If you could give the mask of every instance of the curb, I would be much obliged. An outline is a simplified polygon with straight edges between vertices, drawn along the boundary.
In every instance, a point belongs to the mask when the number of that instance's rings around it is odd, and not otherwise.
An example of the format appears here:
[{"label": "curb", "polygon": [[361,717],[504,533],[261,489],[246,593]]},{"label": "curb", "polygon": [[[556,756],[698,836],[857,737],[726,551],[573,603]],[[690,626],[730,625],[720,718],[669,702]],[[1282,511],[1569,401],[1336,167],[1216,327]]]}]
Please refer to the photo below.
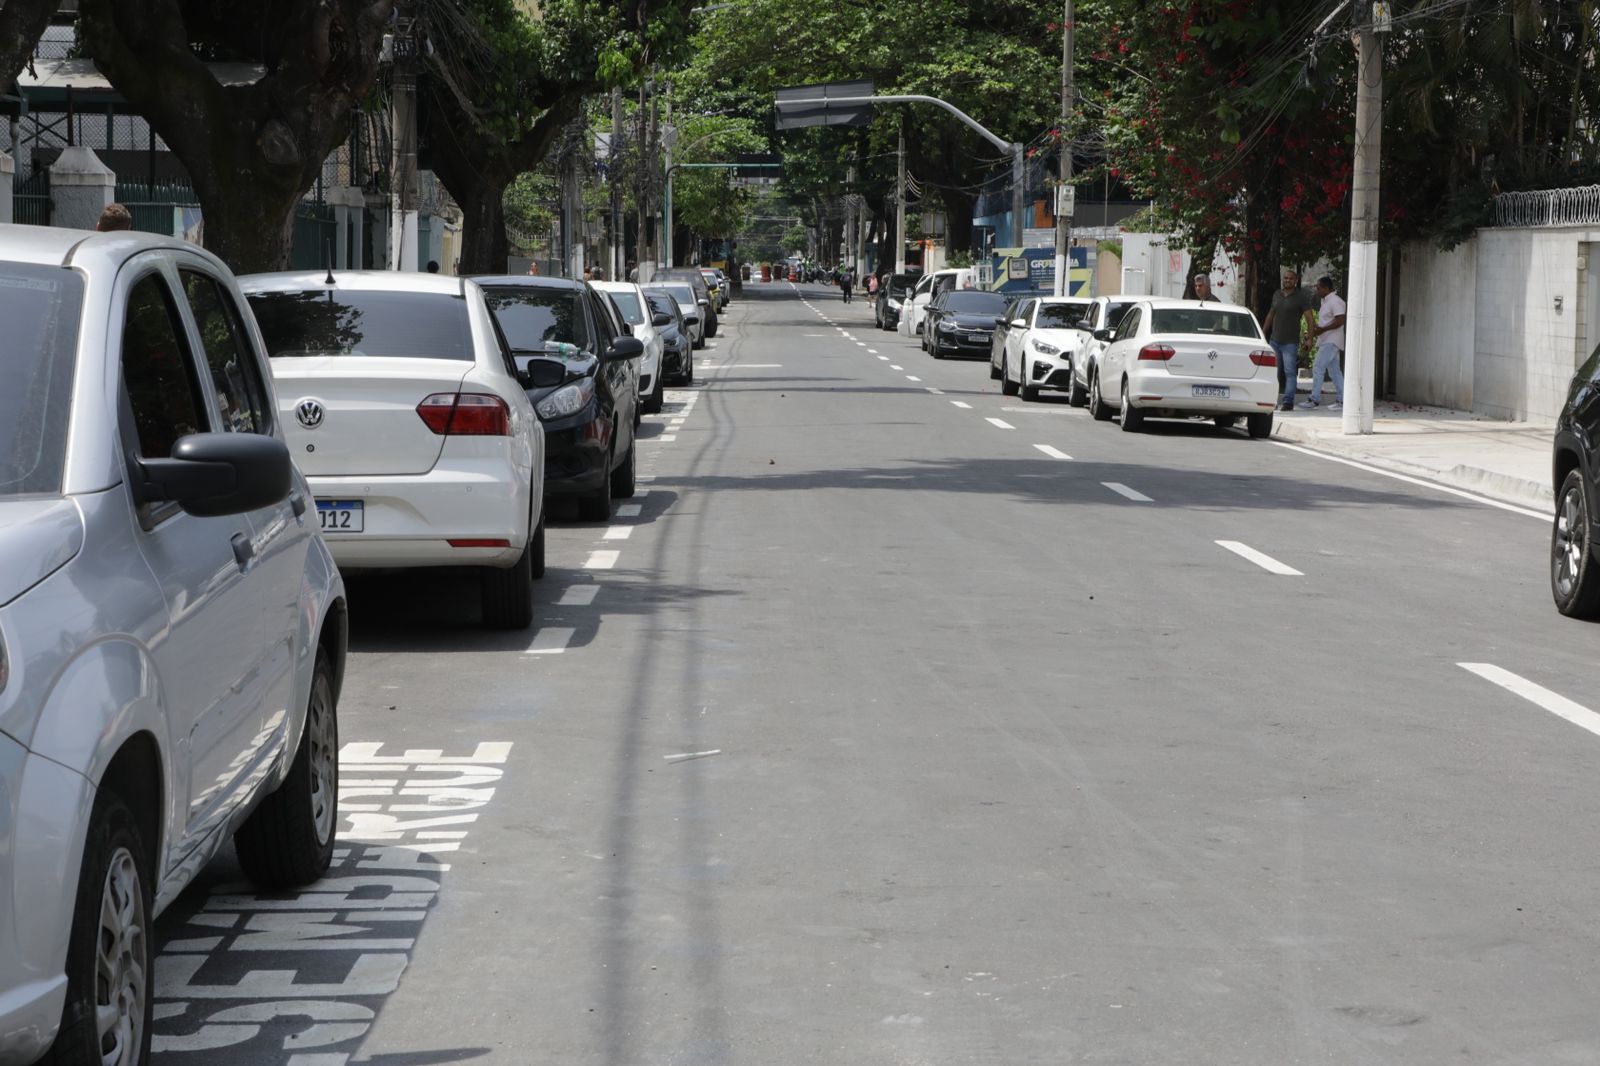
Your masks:
[{"label": "curb", "polygon": [[1553,492],[1541,483],[1465,464],[1458,464],[1447,471],[1378,454],[1360,448],[1335,444],[1291,420],[1276,418],[1274,422],[1272,437],[1311,449],[1445,486],[1473,492],[1506,503],[1546,512],[1553,511]]}]

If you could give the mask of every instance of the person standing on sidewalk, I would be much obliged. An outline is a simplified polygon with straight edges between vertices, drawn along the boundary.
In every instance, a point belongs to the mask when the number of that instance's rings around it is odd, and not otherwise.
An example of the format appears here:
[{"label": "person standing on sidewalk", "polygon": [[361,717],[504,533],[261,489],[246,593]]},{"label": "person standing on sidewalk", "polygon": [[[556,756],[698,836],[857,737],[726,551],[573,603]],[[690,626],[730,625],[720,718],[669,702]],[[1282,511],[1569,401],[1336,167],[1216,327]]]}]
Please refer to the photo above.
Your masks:
[{"label": "person standing on sidewalk", "polygon": [[1194,299],[1201,301],[1214,299],[1209,275],[1204,273],[1195,273],[1192,278],[1192,285],[1194,293]]},{"label": "person standing on sidewalk", "polygon": [[1314,327],[1314,306],[1310,295],[1300,287],[1298,274],[1291,270],[1284,272],[1280,291],[1276,293],[1263,323],[1263,328],[1277,357],[1280,381],[1280,410],[1293,410],[1298,374],[1298,354],[1302,321],[1309,327]]},{"label": "person standing on sidewalk", "polygon": [[1311,335],[1317,345],[1312,374],[1313,378],[1309,400],[1299,405],[1301,409],[1313,410],[1319,407],[1323,379],[1325,372],[1333,378],[1336,399],[1329,406],[1329,410],[1340,410],[1342,405],[1343,379],[1340,358],[1345,342],[1346,303],[1336,294],[1333,279],[1324,275],[1317,282],[1316,291],[1320,301],[1316,324],[1311,327]]}]

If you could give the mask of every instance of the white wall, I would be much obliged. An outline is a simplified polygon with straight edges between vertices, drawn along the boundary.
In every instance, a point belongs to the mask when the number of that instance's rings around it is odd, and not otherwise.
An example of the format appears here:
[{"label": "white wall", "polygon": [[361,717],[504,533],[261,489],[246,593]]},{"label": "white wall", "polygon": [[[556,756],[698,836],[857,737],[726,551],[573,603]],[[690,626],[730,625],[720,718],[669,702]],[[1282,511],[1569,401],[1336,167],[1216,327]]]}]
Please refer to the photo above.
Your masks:
[{"label": "white wall", "polygon": [[1477,280],[1477,245],[1473,240],[1446,253],[1425,242],[1406,244],[1401,251],[1401,302],[1397,340],[1396,393],[1407,401],[1470,411],[1473,403],[1473,355],[1475,349],[1475,297]]}]

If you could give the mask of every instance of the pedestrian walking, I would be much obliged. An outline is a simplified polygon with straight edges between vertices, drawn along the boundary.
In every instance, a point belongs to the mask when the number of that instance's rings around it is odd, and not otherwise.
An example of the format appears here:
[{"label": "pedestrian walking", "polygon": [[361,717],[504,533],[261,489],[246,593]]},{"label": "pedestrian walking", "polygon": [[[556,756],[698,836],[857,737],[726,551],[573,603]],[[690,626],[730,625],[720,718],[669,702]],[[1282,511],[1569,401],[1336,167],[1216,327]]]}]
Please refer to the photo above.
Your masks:
[{"label": "pedestrian walking", "polygon": [[1324,373],[1332,377],[1335,390],[1335,400],[1329,406],[1329,410],[1341,410],[1344,381],[1340,361],[1345,342],[1346,302],[1336,293],[1333,279],[1324,275],[1316,282],[1316,293],[1320,300],[1316,324],[1311,327],[1311,334],[1316,343],[1316,353],[1313,365],[1311,393],[1308,401],[1299,405],[1301,409],[1312,410],[1319,407]]},{"label": "pedestrian walking", "polygon": [[851,299],[853,284],[853,279],[850,271],[847,269],[840,272],[839,279],[839,285],[841,289],[844,303],[850,303]]},{"label": "pedestrian walking", "polygon": [[1300,288],[1298,272],[1290,270],[1283,273],[1281,289],[1275,294],[1263,324],[1270,345],[1276,354],[1280,381],[1280,410],[1292,410],[1297,387],[1298,367],[1298,354],[1302,322],[1308,327],[1314,326],[1314,305],[1311,295]]},{"label": "pedestrian walking", "polygon": [[879,290],[879,280],[877,274],[875,273],[869,276],[868,285],[868,292],[869,298],[874,298],[877,294]]}]

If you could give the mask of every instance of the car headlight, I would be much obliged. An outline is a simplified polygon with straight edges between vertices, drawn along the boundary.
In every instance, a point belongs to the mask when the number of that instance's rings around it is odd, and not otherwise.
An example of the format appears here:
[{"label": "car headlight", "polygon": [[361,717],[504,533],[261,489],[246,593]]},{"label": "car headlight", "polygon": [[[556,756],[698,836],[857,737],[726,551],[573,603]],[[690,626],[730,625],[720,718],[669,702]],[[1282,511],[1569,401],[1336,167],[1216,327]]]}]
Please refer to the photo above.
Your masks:
[{"label": "car headlight", "polygon": [[891,298],[887,302],[889,307],[897,311],[901,309],[902,305],[901,301]]},{"label": "car headlight", "polygon": [[535,410],[541,419],[551,420],[568,416],[578,413],[593,399],[594,393],[593,379],[587,378],[562,387],[544,398],[535,405]]},{"label": "car headlight", "polygon": [[1053,356],[1059,354],[1062,349],[1034,338],[1031,342],[1034,349],[1041,354]]},{"label": "car headlight", "polygon": [[946,319],[940,319],[936,328],[941,332],[955,332],[957,327],[954,323]]}]

